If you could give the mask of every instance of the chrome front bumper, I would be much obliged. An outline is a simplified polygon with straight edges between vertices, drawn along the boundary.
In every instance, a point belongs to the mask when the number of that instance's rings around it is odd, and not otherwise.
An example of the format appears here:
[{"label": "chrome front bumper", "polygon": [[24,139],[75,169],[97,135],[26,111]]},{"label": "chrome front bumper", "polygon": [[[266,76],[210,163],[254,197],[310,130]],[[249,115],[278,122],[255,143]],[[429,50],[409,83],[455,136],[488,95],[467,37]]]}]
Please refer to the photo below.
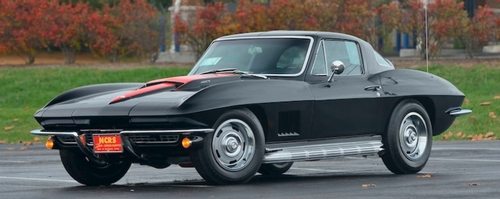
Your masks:
[{"label": "chrome front bumper", "polygon": [[[214,131],[214,129],[189,129],[185,130],[130,130],[132,131],[124,130],[82,130],[81,132],[91,131],[94,132],[118,132],[121,134],[168,134],[170,133],[183,134],[187,135],[195,133],[195,134],[200,133],[204,134],[205,133],[210,133]],[[82,134],[84,133],[79,133],[75,131],[60,132],[58,131],[46,131],[41,129],[31,130],[31,134],[41,136],[62,135],[68,135],[79,136],[77,135]]]},{"label": "chrome front bumper", "polygon": [[[193,144],[198,144],[202,142],[205,135],[214,131],[214,129],[202,129],[170,130],[92,130],[68,131],[64,132],[56,131],[47,131],[38,129],[31,131],[31,134],[41,136],[55,136],[61,144],[65,145],[76,146],[82,151],[82,153],[92,161],[97,164],[105,165],[106,163],[95,154],[92,149],[92,143],[84,140],[88,139],[84,136],[83,142],[80,136],[96,133],[118,133],[121,135],[124,149],[126,151],[137,159],[147,161],[142,156],[138,154],[134,148],[134,146],[141,145],[152,145],[177,144],[179,140],[178,138],[175,142],[166,143],[153,140],[144,139],[139,142],[130,138],[134,136],[157,135],[158,138],[161,135],[177,135],[179,139],[182,136],[187,137],[191,137]],[[70,142],[65,142],[59,139],[60,136],[73,137]]]},{"label": "chrome front bumper", "polygon": [[452,108],[446,111],[447,114],[451,116],[460,116],[472,113],[472,110],[468,109],[464,109],[460,107],[455,107],[457,108]]}]

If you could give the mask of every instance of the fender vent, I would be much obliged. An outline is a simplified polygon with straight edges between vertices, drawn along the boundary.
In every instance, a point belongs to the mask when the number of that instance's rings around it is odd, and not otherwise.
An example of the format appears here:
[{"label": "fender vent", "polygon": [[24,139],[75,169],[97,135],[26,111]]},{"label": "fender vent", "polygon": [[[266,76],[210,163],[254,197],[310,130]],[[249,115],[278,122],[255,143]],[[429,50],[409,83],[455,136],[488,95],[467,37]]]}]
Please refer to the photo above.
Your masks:
[{"label": "fender vent", "polygon": [[279,121],[278,136],[282,135],[299,136],[300,134],[300,120],[300,112],[298,111],[285,111],[279,113]]}]

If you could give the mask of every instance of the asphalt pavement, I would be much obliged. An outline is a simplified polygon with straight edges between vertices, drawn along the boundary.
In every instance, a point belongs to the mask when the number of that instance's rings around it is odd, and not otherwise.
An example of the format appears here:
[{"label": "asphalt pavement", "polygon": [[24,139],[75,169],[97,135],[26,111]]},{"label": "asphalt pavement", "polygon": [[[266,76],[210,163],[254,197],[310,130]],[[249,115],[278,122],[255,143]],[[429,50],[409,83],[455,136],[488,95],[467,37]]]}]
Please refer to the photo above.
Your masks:
[{"label": "asphalt pavement", "polygon": [[40,145],[31,146],[13,145],[0,145],[0,199],[43,198],[89,198],[93,199],[106,198],[261,198],[406,198],[500,198],[500,141],[489,141],[485,142],[435,142],[429,162],[421,173],[413,175],[395,175],[389,172],[378,157],[356,157],[342,158],[325,161],[303,162],[295,163],[291,170],[281,177],[265,177],[257,174],[248,184],[227,186],[215,186],[207,185],[193,168],[181,168],[175,165],[165,169],[156,169],[146,166],[134,165],[123,179],[111,186],[91,187],[82,186],[70,178],[64,169],[59,159],[58,152],[46,150]]}]

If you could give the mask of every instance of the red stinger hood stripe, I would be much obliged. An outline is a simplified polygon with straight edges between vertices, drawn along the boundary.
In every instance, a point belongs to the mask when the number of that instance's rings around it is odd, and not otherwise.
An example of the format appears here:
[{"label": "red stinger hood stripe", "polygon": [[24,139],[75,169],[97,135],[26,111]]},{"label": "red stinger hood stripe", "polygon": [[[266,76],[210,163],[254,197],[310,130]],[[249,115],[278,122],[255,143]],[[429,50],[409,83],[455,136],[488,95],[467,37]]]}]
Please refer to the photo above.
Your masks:
[{"label": "red stinger hood stripe", "polygon": [[175,84],[169,83],[162,83],[158,84],[146,87],[139,88],[139,89],[131,91],[128,92],[123,95],[115,97],[110,103],[111,104],[117,103],[123,101],[142,95],[156,91],[169,88],[174,88],[175,86]]},{"label": "red stinger hood stripe", "polygon": [[195,80],[206,79],[210,79],[219,77],[223,77],[235,75],[233,74],[205,74],[203,75],[198,75],[182,76],[172,77],[155,80],[149,82],[148,81],[146,85],[151,85],[159,83],[166,83],[164,82],[173,83],[179,85],[185,84]]},{"label": "red stinger hood stripe", "polygon": [[195,80],[205,79],[209,79],[221,77],[231,76],[235,74],[206,74],[204,75],[199,75],[183,76],[173,77],[155,80],[146,83],[146,86],[126,93],[123,95],[115,97],[110,103],[111,104],[120,102],[150,93],[161,90],[174,88],[188,83]]}]

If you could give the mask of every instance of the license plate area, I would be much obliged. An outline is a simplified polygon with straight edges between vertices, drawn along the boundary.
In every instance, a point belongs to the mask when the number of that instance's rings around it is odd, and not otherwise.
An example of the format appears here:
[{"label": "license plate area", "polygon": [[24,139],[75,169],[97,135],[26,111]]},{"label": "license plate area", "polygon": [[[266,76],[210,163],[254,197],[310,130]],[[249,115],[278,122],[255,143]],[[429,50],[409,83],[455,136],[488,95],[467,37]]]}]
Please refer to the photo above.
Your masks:
[{"label": "license plate area", "polygon": [[122,141],[120,134],[94,134],[92,135],[93,141],[93,145],[94,153],[121,153],[123,152],[123,148]]}]

